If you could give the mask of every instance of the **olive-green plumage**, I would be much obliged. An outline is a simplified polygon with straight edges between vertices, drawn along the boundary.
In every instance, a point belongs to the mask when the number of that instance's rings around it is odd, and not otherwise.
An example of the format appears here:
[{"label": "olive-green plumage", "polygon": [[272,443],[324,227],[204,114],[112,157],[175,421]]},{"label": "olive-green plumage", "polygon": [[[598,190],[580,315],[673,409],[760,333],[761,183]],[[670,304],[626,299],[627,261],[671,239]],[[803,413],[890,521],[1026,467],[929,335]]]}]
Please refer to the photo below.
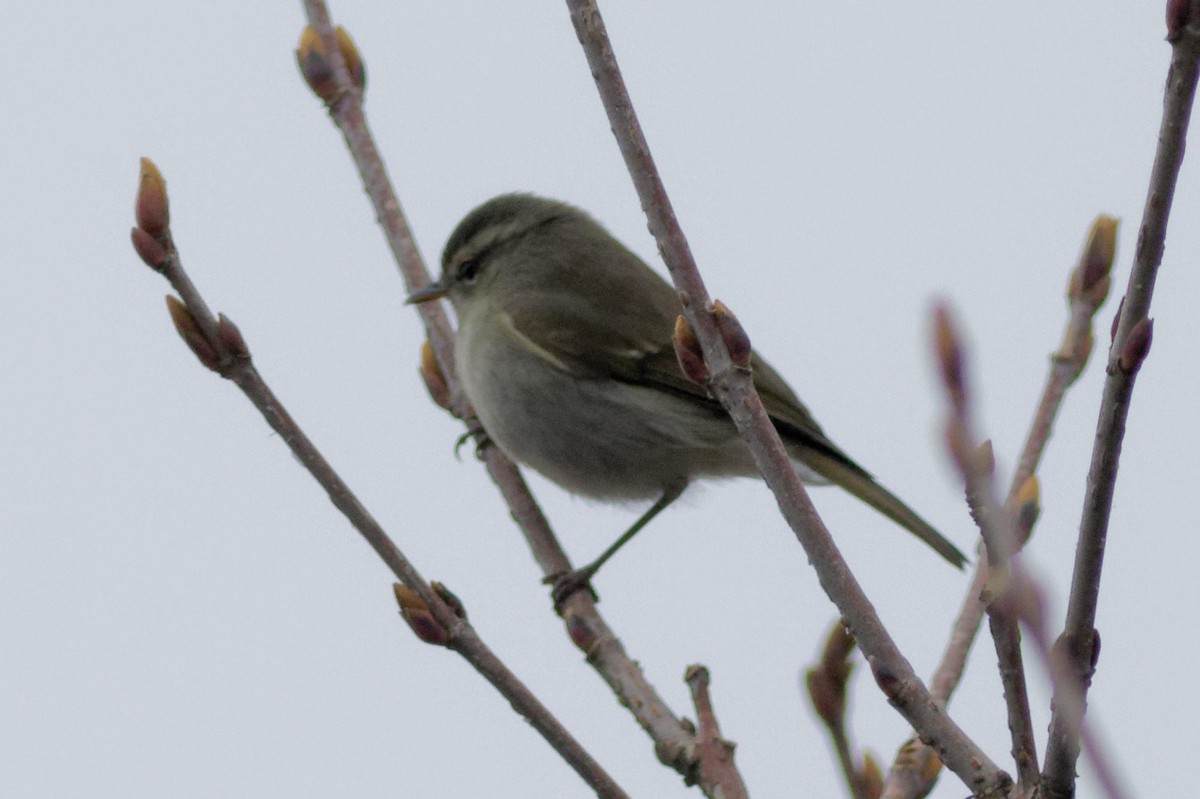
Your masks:
[{"label": "olive-green plumage", "polygon": [[[680,302],[673,288],[587,214],[563,203],[523,194],[497,196],[469,213],[451,235],[443,255],[443,274],[437,283],[412,295],[412,302],[448,296],[458,315],[457,358],[460,381],[491,438],[507,453],[575,493],[610,500],[660,499],[653,512],[670,503],[692,480],[758,474],[724,409],[680,371],[671,339]],[[966,561],[959,550],[831,442],[783,378],[755,352],[751,362],[755,385],[801,476],[808,482],[837,484],[907,529],[957,567]]]}]

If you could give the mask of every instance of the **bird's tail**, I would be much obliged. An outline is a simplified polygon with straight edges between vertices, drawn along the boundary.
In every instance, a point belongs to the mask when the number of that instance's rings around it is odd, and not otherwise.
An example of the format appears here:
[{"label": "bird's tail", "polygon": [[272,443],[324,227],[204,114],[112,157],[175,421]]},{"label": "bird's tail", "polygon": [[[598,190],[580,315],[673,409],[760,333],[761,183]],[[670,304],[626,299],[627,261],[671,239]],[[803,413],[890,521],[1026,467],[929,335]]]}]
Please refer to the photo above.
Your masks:
[{"label": "bird's tail", "polygon": [[911,532],[953,565],[961,569],[967,562],[966,556],[953,544],[892,493],[875,481],[873,477],[855,464],[832,454],[805,447],[802,459],[804,464],[823,477],[841,487]]}]

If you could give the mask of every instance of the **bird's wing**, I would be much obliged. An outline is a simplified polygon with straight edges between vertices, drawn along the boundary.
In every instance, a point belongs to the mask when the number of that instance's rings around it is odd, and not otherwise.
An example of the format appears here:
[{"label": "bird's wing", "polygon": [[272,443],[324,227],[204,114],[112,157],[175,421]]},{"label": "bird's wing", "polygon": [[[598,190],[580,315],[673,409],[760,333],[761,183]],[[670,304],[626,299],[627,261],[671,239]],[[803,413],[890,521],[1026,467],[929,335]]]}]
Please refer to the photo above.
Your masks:
[{"label": "bird's wing", "polygon": [[[509,306],[509,316],[515,331],[550,363],[584,379],[609,379],[666,390],[712,407],[715,413],[725,413],[704,387],[685,377],[678,363],[671,338],[681,305],[675,290],[632,253],[626,250],[622,259],[603,274],[581,274],[567,267],[558,273],[565,279],[583,280],[588,291],[588,303],[570,302],[579,296],[579,291],[563,291],[561,286],[528,287],[524,295]],[[867,473],[833,443],[782,377],[758,353],[752,353],[751,364],[755,384],[766,410],[789,443],[821,453],[862,474]],[[614,278],[610,285],[597,284],[603,278]]]},{"label": "bird's wing", "polygon": [[[533,287],[508,309],[514,330],[551,364],[582,379],[614,380],[666,390],[710,407],[715,415],[725,412],[704,388],[685,377],[678,363],[671,338],[681,306],[673,289],[629,252],[631,269],[623,276],[624,285],[591,284],[587,303],[578,302],[579,291],[564,291],[562,286]],[[838,484],[921,538],[950,562],[960,568],[966,560],[962,552],[883,486],[832,442],[783,378],[755,352],[750,359],[755,385],[767,411],[794,456],[821,476]]]}]

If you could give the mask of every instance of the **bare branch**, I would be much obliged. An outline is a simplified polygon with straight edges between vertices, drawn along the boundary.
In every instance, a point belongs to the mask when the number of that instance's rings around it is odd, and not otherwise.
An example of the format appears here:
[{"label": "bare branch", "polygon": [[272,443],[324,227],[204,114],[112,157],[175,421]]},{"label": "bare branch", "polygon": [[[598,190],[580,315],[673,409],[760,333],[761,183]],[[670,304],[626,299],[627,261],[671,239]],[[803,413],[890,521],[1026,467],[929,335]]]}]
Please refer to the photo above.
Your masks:
[{"label": "bare branch", "polygon": [[[424,641],[443,644],[458,653],[480,672],[600,796],[620,797],[628,796],[526,687],[480,639],[459,608],[452,607],[422,577],[297,424],[254,367],[249,349],[237,328],[224,315],[215,318],[184,269],[166,223],[156,231],[153,223],[146,229],[147,218],[138,213],[139,229],[153,238],[164,254],[155,267],[173,286],[183,300],[169,299],[168,306],[177,329],[204,365],[237,384],[340,510],[405,587],[409,588],[426,614],[417,624],[406,617]],[[166,203],[165,186],[153,165],[144,158],[138,206],[148,197],[161,192],[164,222]]]},{"label": "bare branch", "polygon": [[697,336],[712,378],[708,385],[730,415],[778,501],[783,516],[795,532],[818,575],[819,581],[853,632],[890,701],[921,734],[933,742],[941,758],[978,796],[1001,795],[1012,780],[974,744],[933,699],[894,643],[840,555],[812,505],[754,389],[750,375],[730,357],[729,323],[721,325],[670,203],[635,114],[597,6],[589,0],[568,0],[567,4],[613,130],[661,253],[683,301],[684,313]]},{"label": "bare branch", "polygon": [[735,744],[722,738],[709,692],[710,678],[708,669],[701,665],[688,666],[684,678],[690,689],[699,727],[695,742],[696,782],[722,786],[721,799],[747,799],[748,793],[733,762]]},{"label": "bare branch", "polygon": [[[1107,297],[1110,273],[1115,251],[1116,219],[1101,215],[1092,223],[1076,266],[1072,270],[1067,294],[1069,313],[1059,349],[1051,356],[1051,366],[1012,480],[1005,506],[1016,517],[1020,545],[1028,539],[1039,511],[1038,483],[1034,476],[1068,389],[1083,371],[1093,349],[1093,325],[1095,313]],[[962,678],[966,661],[985,611],[984,589],[992,578],[988,558],[980,557],[949,636],[942,658],[930,681],[931,694],[940,702],[947,703]],[[923,765],[925,758],[915,756],[910,750],[926,746],[919,742],[905,743],[890,771],[884,795],[891,797],[918,797],[932,788],[932,781]]]},{"label": "bare branch", "polygon": [[1080,528],[1071,590],[1061,644],[1070,659],[1071,677],[1084,702],[1072,709],[1060,690],[1055,692],[1049,739],[1043,770],[1043,790],[1049,799],[1067,799],[1074,795],[1075,765],[1079,752],[1079,731],[1093,669],[1091,654],[1094,649],[1096,606],[1117,469],[1136,373],[1149,349],[1151,327],[1148,315],[1159,265],[1163,254],[1169,216],[1182,159],[1200,64],[1200,0],[1186,4],[1173,0],[1168,3],[1168,37],[1173,45],[1161,126],[1134,261],[1110,352]]},{"label": "bare branch", "polygon": [[[1013,574],[1013,589],[999,601],[1011,604],[1011,611],[1019,616],[1046,672],[1050,677],[1055,695],[1066,704],[1064,711],[1083,718],[1083,697],[1073,676],[1069,659],[1064,653],[1051,645],[1044,618],[1044,591],[1023,569]],[[1087,722],[1081,724],[1079,735],[1096,775],[1101,790],[1106,799],[1126,799],[1130,794],[1121,786],[1113,765],[1113,761]],[[1099,637],[1095,639],[1096,647],[1090,654],[1090,660],[1094,664],[1099,653]]]},{"label": "bare branch", "polygon": [[994,461],[990,441],[978,446],[974,426],[971,393],[966,379],[967,364],[960,337],[945,307],[935,308],[935,335],[944,388],[950,405],[946,427],[948,449],[965,484],[968,503],[981,532],[990,575],[983,588],[1005,698],[1013,747],[1012,751],[1018,774],[1018,795],[1030,796],[1038,780],[1037,757],[1016,616],[1002,604],[990,601],[1009,589],[1010,560],[1020,544],[1013,519],[997,500],[993,479]]},{"label": "bare branch", "polygon": [[[694,730],[671,709],[647,679],[639,664],[626,653],[621,642],[599,613],[590,594],[580,591],[567,598],[559,609],[571,638],[621,702],[653,740],[659,760],[686,776],[695,767],[688,754],[693,751]],[[324,43],[341,87],[329,102],[330,116],[342,133],[398,265],[407,291],[422,287],[431,281],[364,116],[360,92],[354,88],[341,62],[326,6],[318,0],[305,0],[310,23]],[[569,572],[571,565],[515,464],[496,447],[482,446],[479,451],[491,478],[499,489],[544,576]],[[417,306],[450,397],[451,408],[473,434],[482,429],[459,386],[455,372],[453,331],[440,303],[424,303]],[[712,796],[717,786],[700,784],[705,792]]]}]

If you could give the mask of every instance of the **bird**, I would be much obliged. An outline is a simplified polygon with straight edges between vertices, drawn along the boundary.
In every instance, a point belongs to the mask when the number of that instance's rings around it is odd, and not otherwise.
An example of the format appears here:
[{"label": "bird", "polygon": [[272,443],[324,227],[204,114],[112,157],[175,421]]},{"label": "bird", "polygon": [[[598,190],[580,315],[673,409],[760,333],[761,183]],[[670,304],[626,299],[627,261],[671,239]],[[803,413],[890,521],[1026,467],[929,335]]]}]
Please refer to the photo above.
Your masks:
[{"label": "bird", "polygon": [[[531,468],[573,494],[609,502],[651,501],[650,507],[595,560],[570,574],[567,591],[588,582],[609,558],[693,483],[704,479],[759,475],[751,456],[721,404],[682,371],[671,339],[682,303],[671,285],[583,210],[563,202],[527,193],[507,193],[485,201],[461,219],[444,246],[440,278],[408,296],[410,304],[448,298],[457,319],[455,343],[457,377],[489,440],[514,460]],[[957,568],[966,564],[964,553],[834,444],[785,380],[756,352],[750,354],[753,383],[801,479],[810,485],[836,484],[907,530]]]}]

